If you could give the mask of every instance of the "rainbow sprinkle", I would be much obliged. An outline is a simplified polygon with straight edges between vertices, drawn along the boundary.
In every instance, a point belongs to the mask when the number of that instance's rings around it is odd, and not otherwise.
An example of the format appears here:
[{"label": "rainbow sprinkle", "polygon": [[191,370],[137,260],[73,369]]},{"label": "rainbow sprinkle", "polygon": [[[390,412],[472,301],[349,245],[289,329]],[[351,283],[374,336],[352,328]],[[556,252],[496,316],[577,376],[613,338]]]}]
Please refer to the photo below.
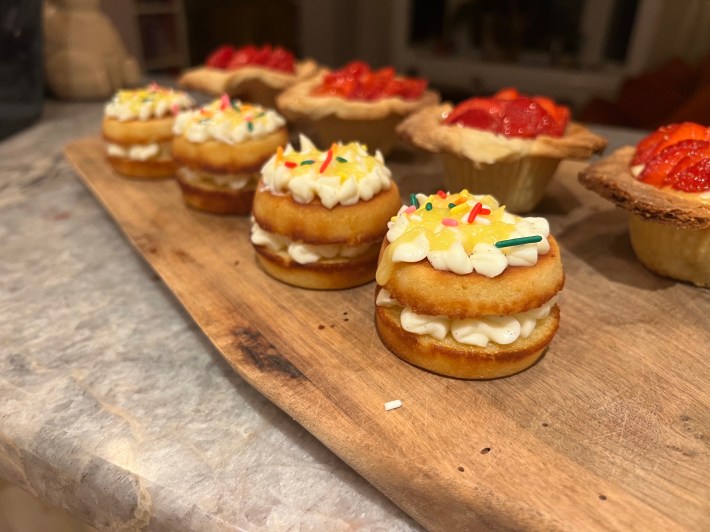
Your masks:
[{"label": "rainbow sprinkle", "polygon": [[441,222],[443,225],[451,227],[454,227],[458,225],[458,221],[450,218],[443,218]]},{"label": "rainbow sprinkle", "polygon": [[419,203],[416,197],[416,194],[412,193],[410,195],[410,202],[415,208],[419,208]]},{"label": "rainbow sprinkle", "polygon": [[428,202],[425,206],[425,208],[427,211],[431,211],[433,208],[433,207],[432,203]]},{"label": "rainbow sprinkle", "polygon": [[407,208],[405,211],[406,214],[411,214],[415,212],[417,208],[413,205],[412,205],[408,207]]},{"label": "rainbow sprinkle", "polygon": [[228,95],[224,93],[221,97],[220,102],[220,110],[224,111],[225,110],[229,107],[231,106],[231,101]]},{"label": "rainbow sprinkle", "polygon": [[328,151],[325,159],[319,170],[319,173],[323,173],[328,166],[332,159],[333,154],[333,150],[332,148],[328,150]]},{"label": "rainbow sprinkle", "polygon": [[543,237],[539,235],[528,236],[499,241],[494,244],[496,248],[501,248],[514,246],[527,244],[532,243],[536,243],[542,241]]},{"label": "rainbow sprinkle", "polygon": [[438,190],[437,193],[442,199],[445,199],[447,197],[447,193],[442,190]]},{"label": "rainbow sprinkle", "polygon": [[348,162],[347,159],[343,158],[344,157],[337,156],[336,159],[336,161],[342,163],[346,163]]}]

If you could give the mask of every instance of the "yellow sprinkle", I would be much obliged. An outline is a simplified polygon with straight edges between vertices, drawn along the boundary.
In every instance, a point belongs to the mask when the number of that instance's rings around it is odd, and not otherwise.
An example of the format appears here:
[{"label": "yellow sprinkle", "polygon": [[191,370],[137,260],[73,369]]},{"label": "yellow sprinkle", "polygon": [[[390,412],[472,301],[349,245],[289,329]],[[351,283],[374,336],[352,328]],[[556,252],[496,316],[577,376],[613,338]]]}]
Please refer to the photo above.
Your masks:
[{"label": "yellow sprinkle", "polygon": [[468,204],[464,202],[459,204],[455,207],[450,210],[450,214],[458,214],[464,212],[469,208]]}]

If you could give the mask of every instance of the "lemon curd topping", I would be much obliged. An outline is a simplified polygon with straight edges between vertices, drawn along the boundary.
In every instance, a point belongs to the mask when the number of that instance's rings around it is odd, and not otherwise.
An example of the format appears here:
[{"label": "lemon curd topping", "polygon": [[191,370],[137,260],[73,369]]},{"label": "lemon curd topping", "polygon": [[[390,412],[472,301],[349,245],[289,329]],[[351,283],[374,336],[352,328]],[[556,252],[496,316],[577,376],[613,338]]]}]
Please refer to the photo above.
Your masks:
[{"label": "lemon curd topping", "polygon": [[366,145],[355,142],[345,144],[335,143],[326,150],[318,150],[307,137],[300,135],[300,151],[296,151],[290,144],[284,149],[279,148],[276,153],[262,168],[262,175],[264,186],[273,193],[290,193],[295,201],[301,203],[309,203],[317,196],[322,204],[327,208],[332,208],[337,205],[352,205],[362,200],[367,201],[382,190],[391,188],[391,174],[385,165],[381,154],[377,151],[374,156],[368,154]]},{"label": "lemon curd topping", "polygon": [[134,120],[147,120],[151,118],[160,118],[170,114],[175,115],[184,110],[194,107],[195,101],[186,93],[152,84],[144,88],[130,90],[126,89],[118,91],[105,107],[105,116],[121,121]]},{"label": "lemon curd topping", "polygon": [[279,129],[285,125],[285,119],[275,111],[253,104],[244,103],[238,100],[230,100],[226,95],[221,98],[213,101],[198,110],[182,113],[177,117],[172,131],[177,135],[184,135],[189,142],[200,143],[210,140],[215,140],[231,144],[235,144],[263,137]]},{"label": "lemon curd topping", "polygon": [[435,269],[450,271],[463,275],[474,272],[490,277],[498,276],[509,266],[531,266],[537,263],[538,254],[546,254],[549,250],[549,226],[545,218],[524,218],[511,214],[491,196],[470,194],[466,189],[459,193],[449,194],[442,192],[428,196],[420,194],[415,197],[412,206],[404,206],[388,225],[387,239],[390,243],[380,260],[376,278],[379,285],[383,286],[388,283],[395,262],[417,262],[427,259]]}]

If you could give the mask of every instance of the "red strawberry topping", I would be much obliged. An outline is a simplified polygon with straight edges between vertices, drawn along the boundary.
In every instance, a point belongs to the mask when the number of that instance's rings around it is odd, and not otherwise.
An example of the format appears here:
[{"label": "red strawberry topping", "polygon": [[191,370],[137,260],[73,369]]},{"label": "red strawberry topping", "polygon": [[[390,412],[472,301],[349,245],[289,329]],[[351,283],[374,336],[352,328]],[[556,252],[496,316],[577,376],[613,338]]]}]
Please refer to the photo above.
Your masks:
[{"label": "red strawberry topping", "polygon": [[335,96],[351,100],[359,100],[372,101],[387,97],[398,97],[408,100],[418,99],[427,88],[427,81],[422,79],[397,77],[393,68],[387,67],[377,70],[371,70],[368,64],[361,61],[353,61],[340,69],[329,73],[325,76],[322,83],[311,92],[316,96]]},{"label": "red strawberry topping", "polygon": [[700,140],[710,140],[710,129],[699,124],[688,122],[667,125],[661,127],[638,143],[634,157],[630,165],[635,165],[644,164],[657,155],[665,148],[681,141],[693,139]]},{"label": "red strawberry topping", "polygon": [[472,98],[463,102],[454,108],[444,121],[446,125],[457,125],[479,129],[501,134],[507,137],[533,138],[539,135],[546,135],[558,137],[562,136],[569,120],[569,108],[555,104],[551,99],[537,96],[531,97],[520,94],[516,89],[508,88],[500,91],[490,98]]},{"label": "red strawberry topping", "polygon": [[271,69],[290,73],[294,73],[294,58],[292,53],[281,47],[277,47],[272,49],[272,45],[267,44],[260,48],[253,45],[248,45],[237,49],[231,46],[221,46],[211,53],[204,64],[209,67],[231,70],[247,66],[260,66]]}]

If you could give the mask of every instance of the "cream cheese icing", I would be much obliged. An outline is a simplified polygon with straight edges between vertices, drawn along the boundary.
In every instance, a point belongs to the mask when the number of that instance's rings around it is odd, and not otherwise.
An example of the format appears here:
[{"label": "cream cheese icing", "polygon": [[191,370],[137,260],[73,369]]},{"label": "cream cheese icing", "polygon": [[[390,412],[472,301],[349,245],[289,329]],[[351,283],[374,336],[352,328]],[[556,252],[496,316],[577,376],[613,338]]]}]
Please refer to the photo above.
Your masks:
[{"label": "cream cheese icing", "polygon": [[187,93],[166,88],[151,84],[148,88],[129,90],[119,90],[105,106],[105,116],[121,121],[136,120],[148,120],[154,118],[160,118],[170,115],[176,115],[180,112],[195,106],[195,102]]},{"label": "cream cheese icing", "polygon": [[251,184],[255,184],[257,180],[257,174],[213,174],[202,171],[196,171],[188,167],[182,167],[177,170],[183,180],[194,183],[203,182],[214,185],[218,187],[227,188],[231,190],[241,190]]},{"label": "cream cheese icing", "polygon": [[[403,206],[397,216],[388,223],[387,239],[390,243],[379,262],[376,279],[381,286],[387,284],[394,262],[418,262],[427,258],[433,268],[465,275],[475,272],[490,278],[498,276],[509,266],[534,266],[539,256],[549,252],[549,224],[544,218],[530,217],[524,218],[511,214],[492,197],[485,195],[472,195],[465,190],[456,194],[441,193],[429,196],[421,194],[416,195],[417,206]],[[540,242],[498,248],[495,244],[501,241],[531,236],[540,236]],[[474,209],[481,210],[475,215],[471,214]]]},{"label": "cream cheese icing", "polygon": [[431,336],[438,340],[442,340],[449,334],[457,343],[485,347],[491,342],[501,345],[507,345],[521,338],[528,338],[534,331],[538,321],[546,318],[557,302],[557,295],[540,307],[524,312],[506,316],[483,316],[471,319],[452,319],[446,316],[433,316],[417,314],[409,307],[404,306],[394,299],[386,289],[382,288],[378,293],[376,300],[378,306],[390,308],[401,308],[400,321],[403,329],[414,334]]},{"label": "cream cheese icing", "polygon": [[391,173],[385,165],[381,154],[378,150],[373,157],[368,154],[366,146],[355,142],[347,144],[334,144],[326,151],[318,150],[308,138],[301,134],[300,139],[300,151],[296,151],[289,143],[283,151],[280,147],[276,153],[262,168],[262,180],[265,188],[271,192],[290,194],[296,202],[305,204],[317,197],[326,208],[332,208],[338,205],[352,205],[360,201],[367,201],[383,190],[389,189],[391,185]]},{"label": "cream cheese icing", "polygon": [[363,254],[377,243],[367,243],[355,246],[339,245],[315,245],[294,241],[285,236],[267,232],[252,219],[251,240],[254,245],[265,246],[275,252],[285,251],[291,259],[300,264],[309,264],[323,260],[339,258],[353,258]]},{"label": "cream cheese icing", "polygon": [[123,145],[112,143],[106,143],[106,150],[108,155],[112,157],[118,157],[138,161],[144,161],[155,158],[159,158],[165,155],[169,155],[169,152],[163,149],[159,143]]},{"label": "cream cheese icing", "polygon": [[182,135],[191,142],[198,143],[214,140],[230,144],[238,144],[254,139],[259,139],[285,126],[285,119],[275,111],[255,104],[242,103],[238,100],[232,100],[224,96],[197,110],[181,113],[176,119],[173,128],[174,135]]}]

